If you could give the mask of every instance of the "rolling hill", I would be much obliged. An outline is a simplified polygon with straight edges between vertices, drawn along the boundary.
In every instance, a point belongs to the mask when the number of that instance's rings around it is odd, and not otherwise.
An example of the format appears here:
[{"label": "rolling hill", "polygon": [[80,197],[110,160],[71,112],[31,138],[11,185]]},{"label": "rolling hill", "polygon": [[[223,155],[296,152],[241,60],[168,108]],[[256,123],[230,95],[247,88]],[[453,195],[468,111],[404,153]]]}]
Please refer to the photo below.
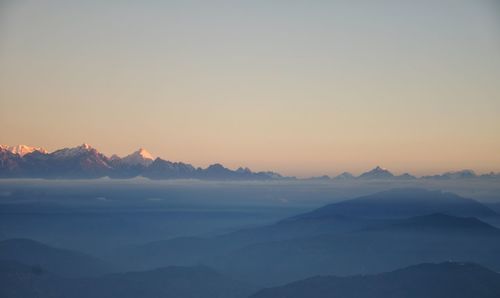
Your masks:
[{"label": "rolling hill", "polygon": [[492,298],[500,296],[500,274],[475,264],[446,262],[438,264],[422,264],[386,273],[366,276],[337,277],[331,276],[319,276],[295,282],[282,286],[262,290],[249,297],[254,298],[330,298],[334,297],[351,298],[398,298],[402,297],[409,298]]}]

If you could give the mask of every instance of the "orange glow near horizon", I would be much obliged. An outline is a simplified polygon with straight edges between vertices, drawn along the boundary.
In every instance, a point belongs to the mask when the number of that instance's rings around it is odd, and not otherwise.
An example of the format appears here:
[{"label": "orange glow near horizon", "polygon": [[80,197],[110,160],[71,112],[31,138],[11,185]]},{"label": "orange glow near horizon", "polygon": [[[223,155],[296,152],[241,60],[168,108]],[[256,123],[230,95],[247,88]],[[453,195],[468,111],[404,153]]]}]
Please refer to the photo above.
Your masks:
[{"label": "orange glow near horizon", "polygon": [[7,2],[0,5],[0,144],[41,146],[49,150],[89,143],[107,155],[116,154],[124,156],[143,146],[155,156],[204,167],[217,161],[231,168],[247,166],[254,170],[271,170],[300,177],[337,174],[347,171],[357,174],[379,165],[398,173],[408,172],[423,175],[453,170],[472,169],[480,173],[500,170],[500,10],[488,1],[420,1],[413,4],[388,2],[384,5],[367,1],[363,10],[346,2],[285,5],[280,2],[211,4],[206,2],[157,2],[139,6],[131,3],[90,1],[72,4],[54,0],[45,5],[37,1]]}]

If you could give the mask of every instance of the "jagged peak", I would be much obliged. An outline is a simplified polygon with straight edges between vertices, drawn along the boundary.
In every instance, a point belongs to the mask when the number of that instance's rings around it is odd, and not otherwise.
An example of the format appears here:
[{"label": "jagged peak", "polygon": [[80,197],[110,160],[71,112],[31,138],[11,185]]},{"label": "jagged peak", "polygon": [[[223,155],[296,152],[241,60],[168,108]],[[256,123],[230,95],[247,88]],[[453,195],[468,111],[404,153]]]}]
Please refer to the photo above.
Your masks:
[{"label": "jagged peak", "polygon": [[154,158],[152,154],[150,152],[143,148],[139,148],[136,152],[137,153],[144,158],[147,159],[153,160]]},{"label": "jagged peak", "polygon": [[241,173],[252,173],[252,171],[247,167],[239,167],[236,171],[236,172]]},{"label": "jagged peak", "polygon": [[371,170],[360,175],[359,178],[377,178],[375,179],[382,178],[390,178],[395,176],[388,170],[379,166],[377,166]]},{"label": "jagged peak", "polygon": [[0,145],[0,148],[9,151],[14,154],[21,156],[21,157],[25,155],[33,152],[38,151],[45,154],[49,152],[43,148],[39,147],[34,147],[26,145],[20,144],[21,145],[12,146],[4,145]]},{"label": "jagged peak", "polygon": [[67,158],[75,156],[92,152],[98,153],[98,151],[90,145],[86,143],[84,143],[81,145],[76,147],[70,148],[66,148],[55,151],[52,154],[59,157],[63,158]]},{"label": "jagged peak", "polygon": [[83,144],[77,147],[77,148],[85,150],[90,150],[94,149],[91,145],[87,143],[83,143]]},{"label": "jagged peak", "polygon": [[154,159],[154,158],[148,151],[143,148],[139,148],[138,150],[124,157],[122,160],[124,163],[134,165],[142,165],[146,166],[152,163]]}]

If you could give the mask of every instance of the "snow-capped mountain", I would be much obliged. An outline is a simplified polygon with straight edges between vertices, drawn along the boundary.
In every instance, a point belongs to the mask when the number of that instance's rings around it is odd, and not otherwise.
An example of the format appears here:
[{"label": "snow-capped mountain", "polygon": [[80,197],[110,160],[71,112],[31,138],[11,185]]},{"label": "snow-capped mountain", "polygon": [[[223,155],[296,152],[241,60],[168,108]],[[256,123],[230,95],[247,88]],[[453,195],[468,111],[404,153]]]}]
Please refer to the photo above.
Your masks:
[{"label": "snow-capped mountain", "polygon": [[18,161],[19,169],[15,174],[0,169],[1,176],[31,177],[42,178],[95,178],[105,176],[112,168],[107,157],[88,144],[84,144],[73,148],[65,148],[49,153],[36,150],[19,157]]},{"label": "snow-capped mountain", "polygon": [[132,165],[136,165],[149,166],[152,162],[153,164],[154,157],[146,150],[142,148],[140,148],[140,149],[136,151],[129,155],[128,155],[121,159],[121,162],[125,164]]},{"label": "snow-capped mountain", "polygon": [[[32,178],[97,178],[107,176],[113,178],[131,178],[140,176],[152,179],[193,179],[216,180],[244,180],[297,179],[293,177],[286,177],[274,172],[268,171],[255,172],[243,166],[235,170],[230,169],[218,163],[213,164],[205,168],[199,168],[187,163],[170,161],[159,158],[154,159],[150,153],[142,148],[131,154],[122,158],[116,155],[108,157],[88,144],[83,144],[77,147],[60,149],[50,153],[42,148],[22,145],[14,146],[0,145],[0,177],[9,178],[19,177]],[[378,166],[373,169],[356,177],[346,171],[332,179],[327,176],[313,177],[308,180],[338,181],[356,179],[367,180],[371,179],[398,180],[412,180],[417,178],[407,173],[397,176],[386,169]],[[500,178],[500,173],[491,173],[478,175],[471,170],[463,170],[454,172],[447,172],[439,175],[425,176],[419,179],[496,179]]]},{"label": "snow-capped mountain", "polygon": [[157,158],[153,160],[153,156],[143,148],[123,158],[114,155],[109,158],[88,144],[83,144],[77,147],[60,149],[50,153],[44,150],[31,149],[20,147],[13,153],[13,147],[5,146],[0,146],[0,177],[61,178],[69,179],[74,178],[96,178],[108,176],[112,178],[130,178],[141,176],[153,179],[186,179],[227,180],[242,179],[255,180],[282,179],[282,175],[272,172],[253,172],[247,168],[233,170],[226,168],[220,164],[214,164],[205,169],[195,167],[189,164],[181,162],[173,162]]},{"label": "snow-capped mountain", "polygon": [[97,152],[97,150],[93,148],[93,147],[86,143],[85,143],[81,145],[73,148],[65,148],[57,150],[51,153],[52,156],[59,158],[69,158],[77,156],[88,153],[93,151]]},{"label": "snow-capped mountain", "polygon": [[27,154],[31,153],[35,151],[38,151],[42,153],[49,153],[44,148],[38,147],[33,147],[25,145],[18,145],[14,146],[0,145],[0,148],[7,150],[14,154],[16,154],[22,157]]}]

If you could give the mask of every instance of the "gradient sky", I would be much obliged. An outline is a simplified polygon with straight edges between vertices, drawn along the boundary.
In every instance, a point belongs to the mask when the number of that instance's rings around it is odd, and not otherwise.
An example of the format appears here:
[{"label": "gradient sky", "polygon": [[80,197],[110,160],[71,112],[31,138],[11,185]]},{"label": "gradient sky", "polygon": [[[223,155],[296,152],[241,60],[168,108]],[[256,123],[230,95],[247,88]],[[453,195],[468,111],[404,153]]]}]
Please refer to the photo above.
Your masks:
[{"label": "gradient sky", "polygon": [[230,167],[248,166],[255,170],[271,169],[290,175],[302,176],[339,173],[346,170],[357,173],[377,165],[385,166],[397,173],[408,171],[418,174],[470,168],[479,172],[500,171],[500,6],[496,0],[349,1],[53,1],[0,0],[0,143],[37,145],[52,150],[88,142],[104,153],[124,155],[143,146],[154,155],[204,166],[218,161]]}]

